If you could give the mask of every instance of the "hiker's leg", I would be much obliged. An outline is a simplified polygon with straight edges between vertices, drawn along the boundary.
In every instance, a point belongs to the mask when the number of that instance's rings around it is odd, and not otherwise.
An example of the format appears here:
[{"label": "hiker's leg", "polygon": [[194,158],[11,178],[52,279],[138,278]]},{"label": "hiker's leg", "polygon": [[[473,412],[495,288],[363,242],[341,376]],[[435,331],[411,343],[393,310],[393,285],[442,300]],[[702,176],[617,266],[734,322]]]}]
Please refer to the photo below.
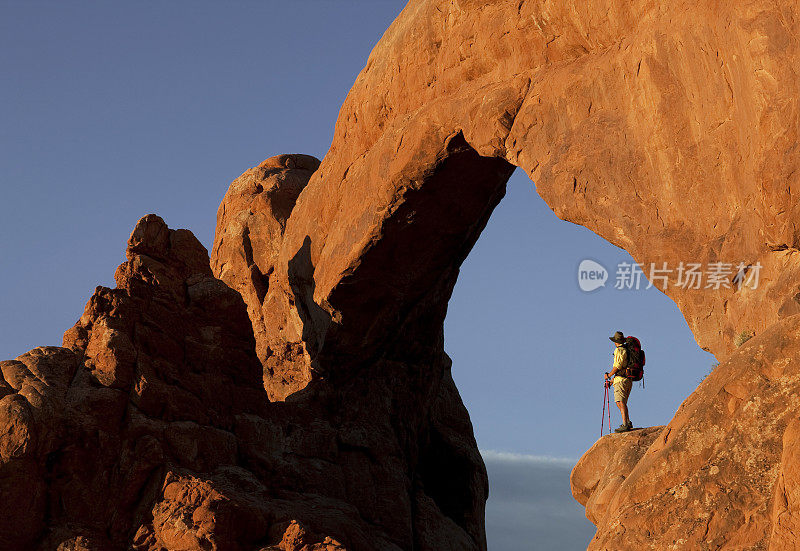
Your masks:
[{"label": "hiker's leg", "polygon": [[616,403],[620,411],[623,420],[623,424],[627,425],[629,422],[629,415],[628,408],[626,403],[622,401],[617,401]]}]

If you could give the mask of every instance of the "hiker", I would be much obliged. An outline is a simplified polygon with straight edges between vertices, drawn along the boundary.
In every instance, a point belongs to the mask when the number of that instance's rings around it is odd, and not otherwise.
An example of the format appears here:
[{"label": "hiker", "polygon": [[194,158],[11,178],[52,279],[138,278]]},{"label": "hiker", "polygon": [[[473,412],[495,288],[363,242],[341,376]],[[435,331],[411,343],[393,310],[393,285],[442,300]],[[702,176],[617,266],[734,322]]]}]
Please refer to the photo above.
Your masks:
[{"label": "hiker", "polygon": [[632,430],[633,426],[630,420],[627,404],[628,399],[632,386],[632,379],[628,377],[628,373],[627,369],[630,358],[629,352],[626,346],[626,339],[624,335],[621,331],[616,331],[614,335],[608,338],[615,343],[616,347],[613,354],[613,366],[611,371],[605,373],[605,377],[606,381],[612,381],[614,392],[614,399],[621,413],[623,422],[615,431],[616,433],[626,432]]}]

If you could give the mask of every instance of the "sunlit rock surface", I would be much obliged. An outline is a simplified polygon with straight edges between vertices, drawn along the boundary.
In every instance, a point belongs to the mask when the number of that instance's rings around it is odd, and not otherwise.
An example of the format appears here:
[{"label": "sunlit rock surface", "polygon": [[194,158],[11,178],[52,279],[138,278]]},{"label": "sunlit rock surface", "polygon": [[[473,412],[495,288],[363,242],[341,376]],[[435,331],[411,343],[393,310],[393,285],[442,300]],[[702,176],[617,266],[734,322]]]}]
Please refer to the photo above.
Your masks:
[{"label": "sunlit rock surface", "polygon": [[[409,3],[375,48],[341,108],[330,150],[321,163],[302,154],[274,156],[234,181],[221,207],[212,260],[191,234],[148,215],[135,227],[114,289],[99,288],[61,348],[41,348],[2,364],[0,403],[0,538],[17,548],[138,549],[486,549],[483,518],[487,477],[443,349],[443,322],[458,270],[497,204],[515,165],[526,171],[556,215],[592,229],[645,264],[742,263],[748,278],[759,275],[758,286],[736,285],[731,272],[717,290],[681,290],[677,272],[670,273],[668,293],[680,307],[700,344],[723,361],[663,429],[602,439],[577,466],[572,482],[598,528],[592,549],[621,549],[620,534],[637,549],[657,541],[656,548],[792,548],[797,530],[796,389],[798,289],[798,5],[787,0],[739,2],[552,1],[415,0]],[[741,330],[758,334],[738,350],[732,342]]]},{"label": "sunlit rock surface", "polygon": [[571,475],[573,496],[586,507],[587,518],[598,526],[598,533],[589,548],[598,550],[655,549],[793,549],[797,547],[797,530],[800,520],[798,474],[798,411],[800,400],[800,316],[793,316],[776,324],[743,345],[701,383],[697,390],[683,403],[667,427],[655,427],[601,438],[580,460]]}]

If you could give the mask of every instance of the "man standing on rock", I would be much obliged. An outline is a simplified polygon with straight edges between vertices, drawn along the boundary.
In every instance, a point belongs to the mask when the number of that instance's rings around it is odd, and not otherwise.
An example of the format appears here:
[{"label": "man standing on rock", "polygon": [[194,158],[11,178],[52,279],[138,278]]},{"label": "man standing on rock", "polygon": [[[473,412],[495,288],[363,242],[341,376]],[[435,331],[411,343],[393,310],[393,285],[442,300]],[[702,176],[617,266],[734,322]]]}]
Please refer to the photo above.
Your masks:
[{"label": "man standing on rock", "polygon": [[633,426],[630,420],[627,404],[628,399],[632,386],[632,380],[626,376],[626,370],[629,358],[629,354],[625,346],[625,339],[624,334],[620,331],[616,331],[614,335],[608,338],[616,345],[613,356],[613,366],[611,372],[606,372],[605,377],[606,381],[613,380],[614,399],[621,413],[623,422],[615,431],[616,433],[626,432],[632,430]]}]

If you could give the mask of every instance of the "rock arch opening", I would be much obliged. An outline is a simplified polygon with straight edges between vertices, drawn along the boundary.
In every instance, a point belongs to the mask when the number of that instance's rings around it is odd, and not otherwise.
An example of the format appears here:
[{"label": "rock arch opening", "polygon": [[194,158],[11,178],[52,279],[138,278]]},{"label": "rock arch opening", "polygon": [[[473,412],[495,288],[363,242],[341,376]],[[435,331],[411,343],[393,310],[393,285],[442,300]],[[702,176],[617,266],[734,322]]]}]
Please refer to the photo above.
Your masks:
[{"label": "rock arch opening", "polygon": [[[446,137],[430,163],[420,163],[422,170],[405,175],[380,217],[381,223],[370,230],[366,239],[349,228],[333,236],[317,232],[305,232],[296,251],[286,245],[269,276],[266,295],[249,280],[237,280],[220,270],[219,275],[238,287],[255,316],[256,329],[261,321],[268,327],[261,346],[265,386],[272,399],[334,418],[325,421],[339,436],[338,451],[348,456],[376,458],[388,452],[402,459],[406,472],[360,473],[374,484],[403,487],[412,507],[394,513],[407,516],[417,535],[444,546],[485,549],[483,519],[487,488],[486,473],[472,433],[472,427],[450,373],[451,362],[444,350],[443,325],[449,299],[462,264],[505,192],[505,186],[515,167],[502,158],[481,156],[458,131]],[[235,234],[260,235],[264,232],[257,226],[272,217],[268,207],[252,216],[252,208],[247,206],[245,219],[223,202],[212,264],[224,267],[226,254],[241,259]],[[338,239],[359,250],[357,260],[337,274],[335,284],[326,290],[326,264],[338,259],[325,248]],[[297,175],[296,163],[284,163],[277,173],[263,174],[267,181],[252,185],[254,195],[264,194]],[[374,514],[367,500],[360,509],[368,516]],[[363,435],[355,443],[348,431],[354,430]],[[305,195],[300,193],[295,209],[302,208]],[[437,517],[454,527],[443,531]],[[282,370],[270,369],[280,362]],[[292,231],[290,218],[286,232]]]},{"label": "rock arch opening", "polygon": [[[0,493],[32,504],[30,517],[0,516],[0,534],[19,548],[68,546],[208,549],[321,546],[359,550],[485,550],[486,473],[442,346],[441,325],[458,268],[477,237],[515,164],[538,182],[541,195],[559,216],[586,226],[646,262],[678,262],[687,251],[698,261],[761,262],[765,284],[752,292],[733,288],[714,295],[672,294],[698,339],[723,361],[637,461],[598,512],[597,548],[614,547],[623,531],[632,549],[690,539],[689,545],[788,548],[797,542],[797,461],[800,334],[796,283],[800,274],[797,189],[798,51],[796,2],[751,3],[739,10],[721,10],[716,2],[668,3],[608,1],[604,4],[412,1],[379,42],[342,107],[331,147],[322,163],[308,156],[282,154],[238,179],[222,206],[210,272],[204,248],[189,235],[148,216],[135,230],[115,289],[99,289],[61,347],[42,348],[2,365],[2,436]],[[744,328],[760,334],[735,350],[731,338]]]}]

